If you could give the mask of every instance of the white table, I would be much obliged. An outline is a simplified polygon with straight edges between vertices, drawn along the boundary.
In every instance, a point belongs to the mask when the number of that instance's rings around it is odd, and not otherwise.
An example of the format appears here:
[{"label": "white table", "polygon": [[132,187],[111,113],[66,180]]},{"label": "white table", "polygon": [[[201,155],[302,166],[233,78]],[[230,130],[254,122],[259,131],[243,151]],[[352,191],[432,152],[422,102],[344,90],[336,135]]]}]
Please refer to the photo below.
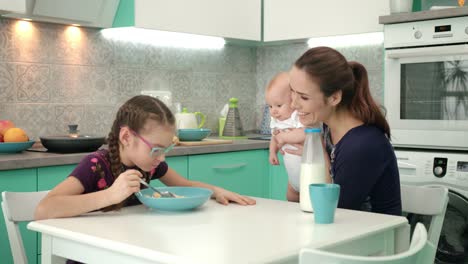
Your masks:
[{"label": "white table", "polygon": [[42,264],[51,263],[56,256],[74,259],[88,263],[252,263],[297,263],[299,250],[303,247],[325,248],[340,252],[370,254],[384,254],[397,252],[407,249],[409,242],[409,225],[404,217],[393,216],[341,209],[337,210],[335,223],[326,225],[314,224],[313,214],[301,212],[299,204],[273,200],[257,198],[257,206],[241,206],[234,204],[223,206],[211,200],[197,210],[185,212],[165,212],[153,210],[140,206],[127,207],[118,212],[96,213],[70,218],[33,221],[27,228],[42,233]]}]

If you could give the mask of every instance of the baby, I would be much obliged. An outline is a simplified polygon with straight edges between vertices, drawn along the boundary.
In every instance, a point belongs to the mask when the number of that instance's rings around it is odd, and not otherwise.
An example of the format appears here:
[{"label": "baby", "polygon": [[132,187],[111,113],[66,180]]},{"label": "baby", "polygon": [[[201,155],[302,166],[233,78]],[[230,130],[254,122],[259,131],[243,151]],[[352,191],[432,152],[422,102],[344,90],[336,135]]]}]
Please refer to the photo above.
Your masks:
[{"label": "baby", "polygon": [[[270,142],[269,151],[269,162],[273,165],[279,165],[277,154],[281,145],[286,142],[281,148],[283,150],[287,148],[292,149],[298,149],[289,144],[304,142],[305,136],[304,129],[297,116],[297,112],[291,106],[291,96],[288,73],[283,72],[278,74],[271,80],[266,89],[266,101],[269,107],[271,118],[270,126],[272,134],[272,138]],[[287,200],[299,202],[299,186],[300,172],[301,156],[285,153],[283,159],[288,175],[288,181]]]}]

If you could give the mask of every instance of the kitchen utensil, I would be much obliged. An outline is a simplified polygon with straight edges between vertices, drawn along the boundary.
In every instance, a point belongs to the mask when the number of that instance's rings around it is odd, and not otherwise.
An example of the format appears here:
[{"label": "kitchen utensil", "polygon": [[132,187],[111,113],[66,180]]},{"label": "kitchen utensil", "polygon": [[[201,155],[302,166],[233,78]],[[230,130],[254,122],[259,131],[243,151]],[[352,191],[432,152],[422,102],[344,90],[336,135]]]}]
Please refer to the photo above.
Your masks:
[{"label": "kitchen utensil", "polygon": [[413,1],[414,0],[390,0],[390,12],[393,13],[411,12],[412,11]]},{"label": "kitchen utensil", "polygon": [[154,97],[158,99],[166,105],[166,106],[171,107],[172,105],[172,93],[171,91],[157,90],[145,90],[140,92],[142,95],[146,95]]},{"label": "kitchen utensil", "polygon": [[232,144],[233,140],[212,139],[203,139],[205,140],[197,141],[183,141],[179,142],[179,146],[196,146],[209,145],[228,144]]},{"label": "kitchen utensil", "polygon": [[88,135],[76,135],[76,137],[71,137],[68,135],[58,135],[56,136],[44,136],[40,138],[42,145],[46,148],[51,152],[65,153],[84,152],[91,152],[96,150],[105,143],[105,137],[92,136]]},{"label": "kitchen utensil", "polygon": [[225,125],[226,119],[226,117],[220,117],[218,123],[219,121],[218,134],[220,137],[223,134],[223,130]]},{"label": "kitchen utensil", "polygon": [[226,123],[225,123],[222,136],[223,138],[242,139],[246,138],[243,130],[241,121],[238,108],[238,99],[236,98],[230,98],[229,101],[229,110],[226,119]]},{"label": "kitchen utensil", "polygon": [[263,112],[262,119],[260,127],[260,134],[265,135],[271,135],[270,121],[271,119],[268,105],[265,105],[263,108]]},{"label": "kitchen utensil", "polygon": [[147,183],[142,179],[140,179],[140,183],[144,185],[160,195],[161,197],[166,198],[175,198],[176,196],[172,193],[168,191],[160,191],[155,188]]},{"label": "kitchen utensil", "polygon": [[0,153],[15,153],[23,151],[31,147],[36,142],[32,140],[29,141],[23,142],[1,142],[0,145]]},{"label": "kitchen utensil", "polygon": [[175,211],[190,210],[198,207],[202,205],[207,201],[208,201],[213,193],[210,189],[194,187],[161,187],[157,189],[160,191],[169,191],[176,194],[181,197],[168,199],[156,198],[152,198],[153,191],[150,189],[145,189],[138,192],[134,194],[142,203],[148,207],[155,209],[167,211]]},{"label": "kitchen utensil", "polygon": [[[178,129],[192,129],[201,128],[204,124],[206,119],[206,115],[205,115],[200,112],[196,112],[192,113],[187,112],[187,108],[183,108],[182,112],[180,113],[176,113],[175,115],[176,121],[176,125]],[[199,117],[200,121],[197,121]]]},{"label": "kitchen utensil", "polygon": [[271,135],[267,136],[264,136],[250,137],[247,139],[254,140],[261,140],[270,141],[271,139]]},{"label": "kitchen utensil", "polygon": [[178,136],[180,141],[199,141],[205,138],[211,133],[211,129],[203,128],[196,128],[194,129],[178,129]]}]

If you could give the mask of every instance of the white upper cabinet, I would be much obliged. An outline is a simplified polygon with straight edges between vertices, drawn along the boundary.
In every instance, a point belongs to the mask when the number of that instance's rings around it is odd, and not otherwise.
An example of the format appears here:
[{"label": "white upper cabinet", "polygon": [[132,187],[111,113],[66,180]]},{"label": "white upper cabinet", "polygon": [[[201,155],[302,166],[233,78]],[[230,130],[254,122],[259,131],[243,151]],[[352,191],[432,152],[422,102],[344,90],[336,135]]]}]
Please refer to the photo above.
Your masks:
[{"label": "white upper cabinet", "polygon": [[29,19],[35,21],[39,21],[64,24],[78,24],[82,26],[95,27],[111,27],[114,19],[115,14],[119,4],[119,0],[0,0],[0,14],[6,17],[24,19]]},{"label": "white upper cabinet", "polygon": [[264,0],[264,41],[274,41],[298,39],[304,39],[314,37],[341,35],[374,32],[383,31],[383,25],[380,25],[378,17],[389,14],[389,0],[273,0]]},{"label": "white upper cabinet", "polygon": [[36,0],[32,13],[34,16],[47,18],[48,17],[59,19],[75,21],[79,24],[98,27],[111,27],[119,2],[119,0],[41,0]]},{"label": "white upper cabinet", "polygon": [[6,13],[13,12],[23,13],[26,12],[26,2],[24,1],[20,1],[4,0],[0,0],[0,14]]},{"label": "white upper cabinet", "polygon": [[179,32],[238,39],[261,41],[261,0],[198,0],[194,1],[190,0],[134,0],[133,4],[126,0],[124,8],[119,8],[116,18],[114,22],[114,27],[130,26],[167,31]]}]

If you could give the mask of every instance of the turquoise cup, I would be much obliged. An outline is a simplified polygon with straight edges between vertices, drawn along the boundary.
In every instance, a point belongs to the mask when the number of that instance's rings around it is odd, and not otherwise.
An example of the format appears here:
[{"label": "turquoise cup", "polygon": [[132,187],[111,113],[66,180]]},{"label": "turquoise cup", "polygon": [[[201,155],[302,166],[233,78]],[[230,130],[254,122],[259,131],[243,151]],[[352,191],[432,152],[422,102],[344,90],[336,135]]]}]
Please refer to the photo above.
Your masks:
[{"label": "turquoise cup", "polygon": [[329,224],[334,222],[334,218],[339,198],[340,190],[340,186],[337,184],[310,184],[309,187],[310,197],[313,208],[314,215],[314,219],[315,223],[320,224]]}]

